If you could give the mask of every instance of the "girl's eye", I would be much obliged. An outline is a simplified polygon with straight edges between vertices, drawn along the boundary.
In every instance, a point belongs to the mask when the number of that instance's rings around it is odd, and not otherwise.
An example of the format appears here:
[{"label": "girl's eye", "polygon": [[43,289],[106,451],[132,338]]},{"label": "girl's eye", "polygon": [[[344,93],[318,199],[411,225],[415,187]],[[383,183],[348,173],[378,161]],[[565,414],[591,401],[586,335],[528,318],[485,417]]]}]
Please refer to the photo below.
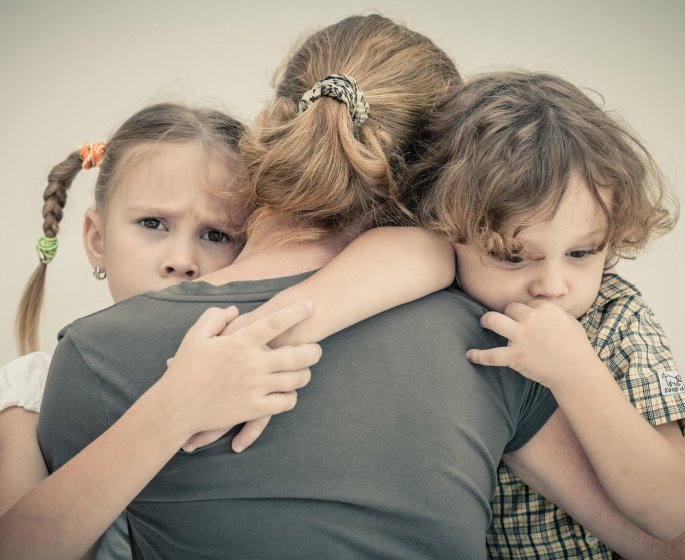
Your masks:
[{"label": "girl's eye", "polygon": [[149,218],[143,218],[137,222],[147,229],[152,229],[156,230],[161,229],[165,229],[164,225],[160,219],[148,217]]},{"label": "girl's eye", "polygon": [[202,235],[202,239],[205,239],[213,243],[221,244],[230,242],[229,236],[224,232],[220,230],[209,230]]},{"label": "girl's eye", "polygon": [[590,249],[579,249],[570,251],[566,254],[573,259],[581,260],[597,253],[599,251],[595,248]]}]

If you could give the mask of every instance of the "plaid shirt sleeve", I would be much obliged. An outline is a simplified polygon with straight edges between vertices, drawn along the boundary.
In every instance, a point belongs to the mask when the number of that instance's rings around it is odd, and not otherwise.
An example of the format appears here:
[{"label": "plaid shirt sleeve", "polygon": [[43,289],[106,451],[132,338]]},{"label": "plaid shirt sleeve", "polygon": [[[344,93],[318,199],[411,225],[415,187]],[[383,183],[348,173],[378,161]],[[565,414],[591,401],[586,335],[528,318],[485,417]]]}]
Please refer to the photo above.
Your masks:
[{"label": "plaid shirt sleeve", "polygon": [[681,430],[685,430],[685,388],[671,353],[667,339],[653,312],[644,302],[639,292],[630,284],[618,276],[609,275],[605,292],[621,291],[620,297],[608,297],[608,301],[596,311],[602,316],[600,328],[594,329],[588,324],[588,336],[594,335],[593,344],[599,355],[633,405],[651,425],[655,426],[678,420]]},{"label": "plaid shirt sleeve", "polygon": [[[581,321],[595,350],[614,376],[617,382],[639,412],[654,426],[673,421],[679,421],[681,430],[685,430],[685,393],[665,336],[659,323],[634,286],[616,274],[605,274],[596,301]],[[503,462],[498,468],[498,485],[492,504],[493,519],[487,537],[489,558],[506,559],[562,559],[577,558],[597,560],[610,560],[618,557],[562,510],[526,486]]]}]

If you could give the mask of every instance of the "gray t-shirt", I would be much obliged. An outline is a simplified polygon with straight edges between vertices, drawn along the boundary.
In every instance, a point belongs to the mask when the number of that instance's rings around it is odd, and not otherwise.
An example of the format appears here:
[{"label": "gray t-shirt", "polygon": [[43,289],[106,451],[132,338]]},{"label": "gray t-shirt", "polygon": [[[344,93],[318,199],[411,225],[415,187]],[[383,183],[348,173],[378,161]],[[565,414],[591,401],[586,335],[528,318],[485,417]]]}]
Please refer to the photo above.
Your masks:
[{"label": "gray t-shirt", "polygon": [[[497,466],[503,453],[515,450],[529,440],[557,407],[549,392],[508,369],[475,367],[465,359],[465,349],[489,347],[502,343],[477,324],[483,309],[459,292],[446,290],[378,315],[323,340],[323,360],[313,368],[312,382],[300,392],[296,409],[273,418],[263,436],[242,455],[230,451],[230,435],[190,455],[179,451],[129,506],[128,514],[137,547],[144,558],[320,559],[325,558],[485,558],[485,533],[490,521],[489,501],[495,491]],[[251,282],[237,282],[217,287],[201,282],[185,283],[160,292],[136,297],[78,321],[64,329],[50,369],[39,425],[39,439],[49,470],[53,472],[104,431],[165,371],[165,361],[174,354],[186,331],[206,307],[235,305],[247,312],[307,275]]]}]

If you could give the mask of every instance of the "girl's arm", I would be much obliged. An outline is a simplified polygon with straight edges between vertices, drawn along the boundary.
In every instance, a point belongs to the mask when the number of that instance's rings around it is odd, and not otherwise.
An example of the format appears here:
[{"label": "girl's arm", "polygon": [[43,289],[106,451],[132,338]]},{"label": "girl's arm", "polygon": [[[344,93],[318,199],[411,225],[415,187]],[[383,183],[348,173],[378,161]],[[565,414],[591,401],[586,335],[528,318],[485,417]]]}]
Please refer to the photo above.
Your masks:
[{"label": "girl's arm", "polygon": [[[37,437],[38,411],[39,411],[50,359],[45,352],[34,352],[13,360],[0,369],[0,388],[2,407],[12,405],[0,411],[0,517],[23,496],[48,476],[47,470],[43,459]],[[83,556],[82,560],[94,558],[97,548],[96,542],[91,549]]]},{"label": "girl's arm", "polygon": [[[367,318],[402,304],[412,301],[449,286],[455,279],[455,254],[449,243],[425,229],[413,227],[384,227],[368,230],[353,241],[333,260],[307,279],[281,292],[254,311],[240,317],[227,328],[229,332],[283,306],[305,298],[314,302],[315,311],[312,317],[298,324],[273,341],[273,347],[306,342],[316,342]],[[268,416],[247,423],[232,440],[233,451],[241,452],[257,440],[268,424]],[[196,434],[183,447],[187,452],[209,444],[225,434],[228,428],[222,430]]]},{"label": "girl's arm", "polygon": [[10,361],[0,369],[0,515],[12,506],[18,499],[47,475],[38,444],[36,430],[39,409],[50,359],[45,352],[33,352]]},{"label": "girl's arm", "polygon": [[[296,403],[296,390],[309,382],[309,368],[321,357],[318,345],[309,344],[273,351],[266,346],[269,341],[312,313],[311,304],[302,302],[288,307],[228,336],[217,336],[237,314],[236,308],[208,310],[188,332],[166,372],[112,427],[21,499],[0,518],[0,558],[75,558],[87,551],[117,516],[178,450],[191,434],[268,414],[276,414],[291,409]],[[122,457],[137,457],[135,462],[123,462]],[[61,370],[69,371],[66,363]]]},{"label": "girl's arm", "polygon": [[280,345],[316,342],[367,318],[397,306],[420,298],[449,286],[455,279],[455,254],[450,244],[425,229],[413,227],[382,227],[366,231],[353,241],[327,265],[305,280],[281,292],[254,311],[238,318],[227,330],[230,331],[282,307],[305,298],[314,302],[315,310],[312,316],[277,338],[273,344]]},{"label": "girl's arm", "polygon": [[46,470],[37,440],[37,428],[38,414],[15,405],[0,412],[0,516],[6,511],[22,496],[48,475]]},{"label": "girl's arm", "polygon": [[583,447],[603,487],[611,499],[625,516],[652,536],[662,539],[674,538],[685,530],[685,456],[685,443],[674,421],[654,429],[632,405],[611,374],[592,348],[580,322],[550,302],[535,302],[530,305],[515,303],[506,307],[505,314],[487,312],[480,323],[510,340],[508,346],[486,350],[469,350],[467,357],[476,364],[510,366],[527,377],[543,384],[551,390]]}]

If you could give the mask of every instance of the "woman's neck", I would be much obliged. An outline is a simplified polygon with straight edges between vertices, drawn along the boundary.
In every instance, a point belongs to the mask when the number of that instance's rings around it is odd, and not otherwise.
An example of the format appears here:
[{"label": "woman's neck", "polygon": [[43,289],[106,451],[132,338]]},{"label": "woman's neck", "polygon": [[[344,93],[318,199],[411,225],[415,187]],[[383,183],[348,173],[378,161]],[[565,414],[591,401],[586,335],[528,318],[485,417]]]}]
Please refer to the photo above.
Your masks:
[{"label": "woman's neck", "polygon": [[256,280],[296,275],[323,267],[339,253],[359,232],[342,234],[317,241],[280,241],[296,234],[297,230],[275,220],[269,222],[262,224],[251,233],[245,246],[232,265],[204,276],[201,279],[211,284],[220,285],[233,281],[246,280]]}]

